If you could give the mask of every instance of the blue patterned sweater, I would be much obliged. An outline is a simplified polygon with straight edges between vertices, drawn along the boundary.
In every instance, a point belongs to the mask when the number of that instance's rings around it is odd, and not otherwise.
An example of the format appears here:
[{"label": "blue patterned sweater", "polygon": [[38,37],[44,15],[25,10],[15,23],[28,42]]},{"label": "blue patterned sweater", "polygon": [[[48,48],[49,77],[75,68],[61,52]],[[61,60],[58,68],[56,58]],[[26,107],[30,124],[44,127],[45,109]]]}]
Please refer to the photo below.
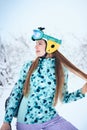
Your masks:
[{"label": "blue patterned sweater", "polygon": [[[55,68],[55,60],[54,58],[50,58],[44,59],[40,58],[39,61],[39,63],[37,68],[32,74],[30,80],[30,91],[28,95],[28,97],[23,97],[20,105],[18,114],[17,119],[18,122],[24,123],[28,124],[41,123],[45,122],[51,119],[55,116],[57,115],[57,113],[53,105],[53,101],[55,93],[56,85]],[[24,63],[22,70],[21,70],[19,78],[17,82],[13,88],[12,92],[10,97],[9,104],[6,110],[4,121],[7,122],[11,123],[14,113],[17,108],[17,107],[20,102],[22,95],[23,88],[27,73],[32,63],[33,62],[29,62],[25,64]],[[64,70],[65,82],[64,81],[63,94],[64,96],[62,102],[67,103],[73,101],[75,101],[84,97],[85,95],[81,93],[81,89],[71,93],[68,92],[67,79],[68,81],[68,73],[66,68],[64,67],[63,66]]]}]

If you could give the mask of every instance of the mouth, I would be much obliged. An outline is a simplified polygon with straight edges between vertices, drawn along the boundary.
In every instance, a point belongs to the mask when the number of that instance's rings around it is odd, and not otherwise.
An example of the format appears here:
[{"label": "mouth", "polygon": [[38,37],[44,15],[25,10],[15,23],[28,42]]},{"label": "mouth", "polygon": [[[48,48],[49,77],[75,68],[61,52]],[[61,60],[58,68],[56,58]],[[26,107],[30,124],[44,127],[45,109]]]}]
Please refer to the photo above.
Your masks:
[{"label": "mouth", "polygon": [[36,50],[37,53],[41,51],[37,50]]},{"label": "mouth", "polygon": [[39,53],[41,51],[37,50],[36,49],[36,53]]}]

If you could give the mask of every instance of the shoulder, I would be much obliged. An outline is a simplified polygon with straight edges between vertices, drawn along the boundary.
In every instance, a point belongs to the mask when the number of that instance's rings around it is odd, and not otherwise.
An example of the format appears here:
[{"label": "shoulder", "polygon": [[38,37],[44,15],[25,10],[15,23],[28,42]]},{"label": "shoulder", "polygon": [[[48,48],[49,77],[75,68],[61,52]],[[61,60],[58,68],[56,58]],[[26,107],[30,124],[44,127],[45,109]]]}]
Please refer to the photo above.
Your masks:
[{"label": "shoulder", "polygon": [[23,73],[26,73],[30,68],[33,62],[34,61],[28,61],[24,63],[23,64],[20,71],[21,75]]},{"label": "shoulder", "polygon": [[22,68],[26,69],[27,68],[31,66],[33,62],[34,61],[29,61],[25,62],[22,66]]}]

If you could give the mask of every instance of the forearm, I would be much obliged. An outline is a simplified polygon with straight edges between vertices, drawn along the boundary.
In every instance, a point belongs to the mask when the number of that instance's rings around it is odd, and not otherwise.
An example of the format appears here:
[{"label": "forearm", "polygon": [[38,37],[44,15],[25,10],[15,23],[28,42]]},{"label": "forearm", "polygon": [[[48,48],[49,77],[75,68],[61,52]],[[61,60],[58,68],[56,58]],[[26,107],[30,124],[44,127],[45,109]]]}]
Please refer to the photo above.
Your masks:
[{"label": "forearm", "polygon": [[82,88],[82,93],[85,94],[87,93],[87,83],[85,83]]},{"label": "forearm", "polygon": [[64,94],[63,98],[62,102],[63,100],[63,103],[68,103],[73,101],[77,101],[77,100],[82,98],[85,97],[85,94],[82,93],[82,89],[78,89],[77,91],[69,93],[68,91]]},{"label": "forearm", "polygon": [[0,130],[12,130],[11,127],[12,126],[8,123],[4,122],[1,127]]}]

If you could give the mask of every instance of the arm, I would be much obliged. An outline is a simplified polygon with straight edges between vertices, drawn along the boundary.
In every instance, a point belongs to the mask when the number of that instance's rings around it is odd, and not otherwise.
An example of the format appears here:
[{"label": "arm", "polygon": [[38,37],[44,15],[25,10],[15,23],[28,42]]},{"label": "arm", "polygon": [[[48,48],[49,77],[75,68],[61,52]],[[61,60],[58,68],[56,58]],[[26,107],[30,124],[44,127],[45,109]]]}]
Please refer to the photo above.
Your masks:
[{"label": "arm", "polygon": [[86,96],[84,95],[86,94],[82,93],[82,88],[77,90],[74,92],[69,93],[68,88],[68,84],[67,86],[68,80],[68,71],[65,67],[64,70],[64,81],[65,79],[64,83],[63,92],[63,97],[62,102],[64,103],[68,103],[72,101],[77,101],[77,100],[82,98]]},{"label": "arm", "polygon": [[31,62],[29,63],[24,64],[21,70],[20,75],[18,80],[15,84],[13,89],[11,93],[9,103],[6,109],[4,121],[6,123],[11,123],[11,122],[13,118],[13,114],[14,116],[15,111],[17,108],[20,102],[21,98],[23,94],[22,92],[23,90],[24,85],[28,70],[31,64]]},{"label": "arm", "polygon": [[11,125],[8,123],[3,123],[3,124],[0,129],[1,130],[12,130]]}]

